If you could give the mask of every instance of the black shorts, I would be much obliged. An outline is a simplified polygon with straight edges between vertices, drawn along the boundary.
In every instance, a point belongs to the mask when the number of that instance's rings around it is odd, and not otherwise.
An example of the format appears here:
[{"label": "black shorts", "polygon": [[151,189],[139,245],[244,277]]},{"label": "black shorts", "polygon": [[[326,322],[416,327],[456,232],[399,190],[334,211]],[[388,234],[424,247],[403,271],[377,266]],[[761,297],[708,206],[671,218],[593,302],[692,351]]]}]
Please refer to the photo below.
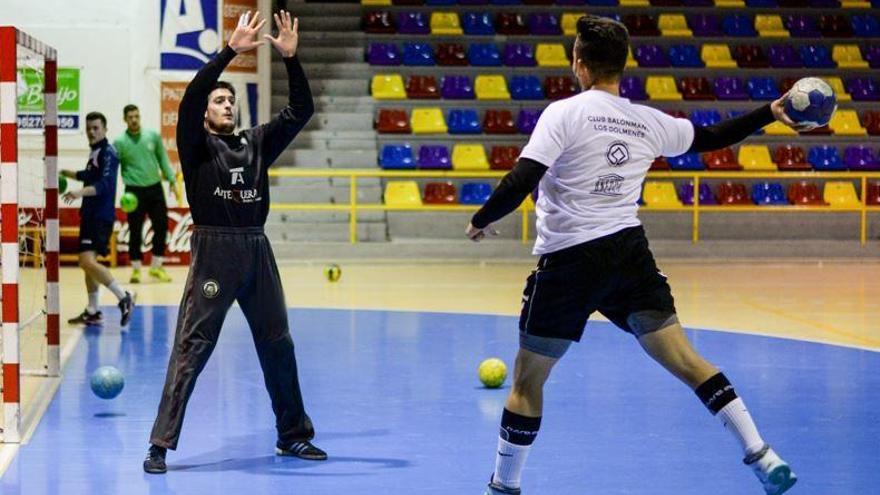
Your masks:
[{"label": "black shorts", "polygon": [[625,229],[604,237],[541,256],[537,267],[528,278],[524,292],[519,331],[529,335],[579,341],[589,317],[594,311],[598,311],[623,330],[634,333],[628,321],[631,314],[649,311],[670,315],[675,315],[674,301],[666,278],[657,267],[642,226]]},{"label": "black shorts", "polygon": [[109,246],[110,238],[113,233],[113,223],[104,221],[83,219],[81,222],[79,236],[79,252],[92,251],[101,256],[105,256],[109,254]]}]

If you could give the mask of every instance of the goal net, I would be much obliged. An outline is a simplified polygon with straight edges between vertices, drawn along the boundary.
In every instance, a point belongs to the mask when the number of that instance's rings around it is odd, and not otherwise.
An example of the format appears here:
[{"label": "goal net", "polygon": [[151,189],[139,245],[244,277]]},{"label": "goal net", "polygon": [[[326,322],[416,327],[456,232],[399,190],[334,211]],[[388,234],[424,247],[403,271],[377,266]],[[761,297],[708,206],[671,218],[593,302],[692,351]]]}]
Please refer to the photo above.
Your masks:
[{"label": "goal net", "polygon": [[39,377],[56,376],[60,374],[58,267],[59,230],[58,219],[57,132],[58,125],[56,87],[57,62],[55,49],[13,27],[0,26],[0,227],[2,282],[0,301],[2,308],[2,331],[0,335],[3,413],[2,418],[2,442],[20,442],[22,406],[38,386]]}]

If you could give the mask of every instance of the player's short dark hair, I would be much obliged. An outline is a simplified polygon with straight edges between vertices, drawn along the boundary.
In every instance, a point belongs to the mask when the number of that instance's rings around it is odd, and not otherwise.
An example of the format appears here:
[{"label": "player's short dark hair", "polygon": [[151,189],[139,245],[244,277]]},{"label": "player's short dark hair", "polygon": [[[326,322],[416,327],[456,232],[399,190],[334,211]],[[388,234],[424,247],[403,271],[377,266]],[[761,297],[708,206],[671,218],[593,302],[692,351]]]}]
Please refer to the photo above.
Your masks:
[{"label": "player's short dark hair", "polygon": [[127,116],[129,112],[135,111],[139,111],[139,109],[136,105],[132,104],[128,104],[124,107],[123,112],[123,116],[125,117]]},{"label": "player's short dark hair", "polygon": [[621,23],[612,19],[591,15],[586,15],[579,18],[577,22],[577,37],[575,43],[575,52],[578,58],[586,65],[595,81],[603,81],[619,79],[626,64],[629,48],[629,36],[626,27]]},{"label": "player's short dark hair", "polygon": [[86,122],[94,120],[100,120],[105,128],[107,127],[107,119],[102,113],[95,111],[89,112],[86,116]]},{"label": "player's short dark hair", "polygon": [[229,82],[223,81],[219,81],[214,84],[211,90],[211,92],[218,89],[225,89],[231,92],[233,97],[237,95],[234,87]]}]

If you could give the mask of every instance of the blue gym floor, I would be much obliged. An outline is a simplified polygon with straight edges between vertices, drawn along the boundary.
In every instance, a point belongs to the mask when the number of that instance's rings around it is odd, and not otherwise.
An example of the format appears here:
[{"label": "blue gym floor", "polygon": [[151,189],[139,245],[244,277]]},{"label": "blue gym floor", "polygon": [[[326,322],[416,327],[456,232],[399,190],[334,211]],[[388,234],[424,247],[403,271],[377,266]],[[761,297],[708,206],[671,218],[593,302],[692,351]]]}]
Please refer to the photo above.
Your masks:
[{"label": "blue gym floor", "polygon": [[[318,431],[315,443],[329,452],[330,460],[322,463],[274,457],[274,421],[249,331],[238,308],[231,310],[216,350],[195,388],[177,452],[169,452],[167,475],[146,475],[141,467],[164,378],[177,312],[176,307],[139,307],[127,334],[112,325],[85,335],[67,363],[62,384],[29,444],[23,446],[2,480],[2,494],[205,494],[209,493],[392,494],[481,494],[493,466],[499,418],[507,390],[485,390],[477,383],[476,368],[483,357],[499,356],[510,365],[517,346],[515,317],[454,314],[292,309],[290,314],[306,405]],[[524,494],[698,494],[735,495],[764,493],[750,471],[742,465],[737,444],[689,391],[646,357],[632,338],[606,323],[590,323],[586,336],[560,363],[547,386],[544,422],[524,473]],[[752,412],[766,438],[791,464],[801,479],[791,494],[876,494],[880,483],[880,353],[804,342],[720,332],[691,332],[695,345],[730,377]],[[88,387],[88,375],[100,365],[115,365],[127,376],[124,392],[111,402],[96,398]]]}]

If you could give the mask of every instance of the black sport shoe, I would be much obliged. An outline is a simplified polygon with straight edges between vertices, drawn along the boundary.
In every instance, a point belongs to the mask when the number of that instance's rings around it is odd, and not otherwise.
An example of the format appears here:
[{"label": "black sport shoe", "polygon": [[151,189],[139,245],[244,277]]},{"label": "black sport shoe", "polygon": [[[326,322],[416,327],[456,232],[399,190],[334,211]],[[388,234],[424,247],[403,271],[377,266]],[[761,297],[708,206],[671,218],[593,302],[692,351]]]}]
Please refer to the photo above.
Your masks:
[{"label": "black sport shoe", "polygon": [[126,291],[125,297],[119,301],[118,306],[121,313],[121,317],[120,326],[126,326],[129,322],[134,308],[135,302],[135,296],[130,293]]},{"label": "black sport shoe", "polygon": [[297,441],[299,442],[294,442],[285,447],[280,443],[276,443],[276,455],[297,457],[302,459],[320,461],[327,459],[327,453],[318,448],[308,441]]},{"label": "black sport shoe", "polygon": [[155,474],[161,474],[166,473],[167,469],[165,460],[167,449],[156,445],[151,445],[148,454],[143,463],[143,468],[146,473]]},{"label": "black sport shoe", "polygon": [[521,495],[521,488],[510,488],[503,485],[494,481],[494,474],[490,477],[490,481],[485,492],[484,491],[484,495]]},{"label": "black sport shoe", "polygon": [[103,324],[103,316],[101,311],[97,311],[96,313],[90,313],[85,309],[81,314],[68,320],[68,324],[77,325],[77,324],[92,325],[99,325]]}]

